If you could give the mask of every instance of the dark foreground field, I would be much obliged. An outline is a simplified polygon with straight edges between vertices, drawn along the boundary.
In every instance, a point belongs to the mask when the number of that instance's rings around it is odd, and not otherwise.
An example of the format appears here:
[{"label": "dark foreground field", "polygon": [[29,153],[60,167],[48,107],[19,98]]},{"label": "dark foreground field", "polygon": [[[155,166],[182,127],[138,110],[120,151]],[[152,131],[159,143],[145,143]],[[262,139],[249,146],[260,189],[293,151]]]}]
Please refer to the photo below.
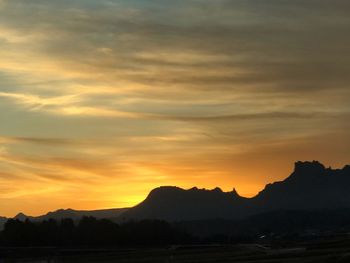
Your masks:
[{"label": "dark foreground field", "polygon": [[120,263],[139,262],[148,262],[152,263],[161,262],[223,262],[281,262],[285,263],[300,262],[315,262],[320,263],[327,262],[331,263],[344,262],[350,262],[350,238],[343,236],[344,237],[330,238],[315,241],[303,242],[298,242],[290,245],[274,246],[263,244],[218,245],[186,246],[174,246],[159,248],[135,248],[113,249],[67,249],[45,248],[2,248],[0,251],[0,263],[8,263],[25,262],[31,263],[77,262],[96,262],[103,263],[116,262]]}]

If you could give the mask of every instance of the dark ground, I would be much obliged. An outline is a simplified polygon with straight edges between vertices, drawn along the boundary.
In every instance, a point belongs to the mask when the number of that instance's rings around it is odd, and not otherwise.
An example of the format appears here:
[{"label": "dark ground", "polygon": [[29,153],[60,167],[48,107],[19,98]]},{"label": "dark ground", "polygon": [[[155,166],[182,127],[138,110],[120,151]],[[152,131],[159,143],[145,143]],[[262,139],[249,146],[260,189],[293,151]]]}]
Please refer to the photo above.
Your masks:
[{"label": "dark ground", "polygon": [[215,262],[219,263],[234,262],[253,262],[260,263],[275,262],[292,263],[296,262],[305,263],[315,262],[320,263],[327,262],[331,263],[344,262],[350,262],[350,236],[344,235],[336,237],[321,238],[316,240],[305,242],[300,241],[292,244],[283,244],[273,245],[266,243],[256,244],[192,246],[173,246],[153,248],[134,248],[102,249],[68,249],[46,248],[0,248],[0,263],[10,263],[25,262],[29,263],[64,262],[95,262],[104,263],[115,262],[122,263],[137,262],[141,263],[148,262],[152,263],[163,262],[177,262],[181,263],[186,262]]}]

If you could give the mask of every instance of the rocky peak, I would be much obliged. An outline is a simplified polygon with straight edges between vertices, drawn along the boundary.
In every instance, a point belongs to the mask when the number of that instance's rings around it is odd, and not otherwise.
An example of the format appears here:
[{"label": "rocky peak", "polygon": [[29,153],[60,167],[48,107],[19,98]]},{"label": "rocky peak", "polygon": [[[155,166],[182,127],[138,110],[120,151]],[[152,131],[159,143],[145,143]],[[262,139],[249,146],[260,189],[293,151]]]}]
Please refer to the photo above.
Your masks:
[{"label": "rocky peak", "polygon": [[311,161],[313,162],[308,161],[302,162],[304,161],[299,161],[295,163],[295,172],[322,172],[326,169],[324,165],[321,163],[317,161]]},{"label": "rocky peak", "polygon": [[327,170],[324,165],[317,161],[313,161],[311,162],[307,161],[305,162],[299,161],[295,163],[295,167],[294,171],[291,176],[291,178],[313,178],[325,175]]},{"label": "rocky peak", "polygon": [[237,192],[236,188],[232,188],[234,189],[229,193],[233,196],[236,197],[240,197],[239,193]]}]

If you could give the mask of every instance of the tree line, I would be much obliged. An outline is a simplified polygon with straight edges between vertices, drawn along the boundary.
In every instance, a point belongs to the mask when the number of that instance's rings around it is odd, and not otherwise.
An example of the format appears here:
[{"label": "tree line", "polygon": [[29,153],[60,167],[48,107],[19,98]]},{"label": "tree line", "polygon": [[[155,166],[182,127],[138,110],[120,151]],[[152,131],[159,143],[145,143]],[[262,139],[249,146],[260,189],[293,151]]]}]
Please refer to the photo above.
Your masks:
[{"label": "tree line", "polygon": [[135,222],[132,221],[120,224],[111,221],[106,219],[97,219],[93,217],[83,217],[80,221],[75,222],[71,219],[63,219],[59,221],[51,219],[40,222],[32,222],[29,220],[22,221],[15,219],[10,219],[4,224],[4,229],[0,234],[0,245],[5,246],[113,246],[117,245],[121,246],[126,245],[140,246],[165,245],[180,243],[189,243],[193,241],[193,237],[185,231],[174,226],[164,221],[156,220],[146,220]]}]

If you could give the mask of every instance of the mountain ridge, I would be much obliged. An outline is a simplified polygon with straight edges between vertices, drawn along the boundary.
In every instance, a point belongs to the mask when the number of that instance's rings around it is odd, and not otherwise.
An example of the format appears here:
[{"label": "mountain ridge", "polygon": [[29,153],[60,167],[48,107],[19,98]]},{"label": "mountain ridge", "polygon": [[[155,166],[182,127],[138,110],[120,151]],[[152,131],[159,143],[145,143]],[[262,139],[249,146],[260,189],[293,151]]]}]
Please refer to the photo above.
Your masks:
[{"label": "mountain ridge", "polygon": [[[16,215],[13,219],[16,219],[20,221],[31,220],[29,221],[37,222],[46,220],[51,219],[60,220],[68,218],[75,220],[79,220],[85,216],[90,216],[94,217],[98,219],[107,219],[114,220],[129,208],[113,208],[109,209],[89,210],[77,210],[69,208],[67,209],[60,209],[53,211],[51,211],[43,215],[37,216],[30,216],[25,214],[21,212]],[[4,217],[0,217],[0,231],[2,226],[9,218]]]},{"label": "mountain ridge", "polygon": [[[298,161],[294,167],[294,171],[284,180],[268,184],[256,196],[249,198],[240,196],[235,189],[226,193],[217,187],[210,190],[194,187],[186,190],[176,186],[163,186],[153,189],[142,202],[131,208],[109,209],[87,211],[68,209],[62,209],[37,217],[32,217],[20,213],[15,218],[21,220],[29,219],[33,221],[40,221],[52,218],[59,220],[67,217],[78,219],[84,216],[93,216],[97,218],[105,218],[120,221],[147,219],[161,219],[169,221],[203,220],[212,219],[240,219],[257,214],[278,210],[316,210],[329,209],[350,208],[350,165],[346,165],[341,169],[326,168],[323,164],[317,161],[308,161],[304,162]],[[0,217],[0,226],[6,219]]]},{"label": "mountain ridge", "polygon": [[[350,208],[350,168],[349,164],[340,169],[327,168],[318,161],[309,161],[303,162],[299,161],[295,163],[294,171],[285,180],[267,184],[264,189],[255,196],[250,198],[241,197],[234,189],[233,192],[223,192],[218,188],[211,190],[193,188],[186,190],[176,187],[162,187],[154,189],[143,202],[131,208],[122,214],[123,220],[137,219],[162,219],[170,221],[195,220],[206,219],[241,219],[255,214],[264,213],[276,210],[284,209],[317,210],[322,209],[345,208]],[[163,193],[166,188],[169,193]]]}]

